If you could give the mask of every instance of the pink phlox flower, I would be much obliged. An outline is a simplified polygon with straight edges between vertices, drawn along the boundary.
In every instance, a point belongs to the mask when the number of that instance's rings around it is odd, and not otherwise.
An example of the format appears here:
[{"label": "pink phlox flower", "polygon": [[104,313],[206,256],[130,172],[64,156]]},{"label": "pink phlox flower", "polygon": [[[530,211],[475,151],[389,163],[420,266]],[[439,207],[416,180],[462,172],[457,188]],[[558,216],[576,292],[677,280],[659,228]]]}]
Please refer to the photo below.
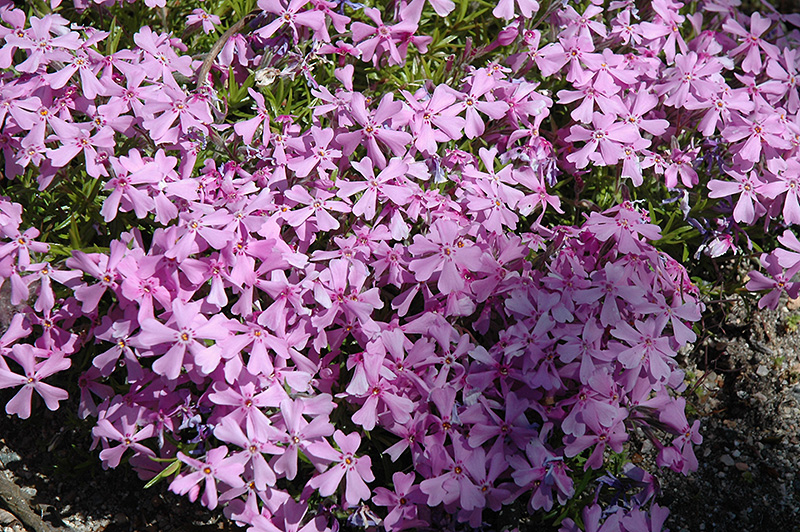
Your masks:
[{"label": "pink phlox flower", "polygon": [[192,59],[188,56],[179,56],[174,50],[168,34],[155,34],[148,26],[144,26],[134,36],[134,41],[139,48],[145,52],[144,60],[138,66],[154,81],[161,79],[165,83],[174,82],[174,72],[187,77],[191,77],[195,72],[192,66]]},{"label": "pink phlox flower", "polygon": [[[465,114],[465,121],[464,134],[471,139],[483,135],[485,129],[485,125],[478,112],[483,113],[493,120],[497,120],[503,117],[509,108],[508,104],[501,100],[495,100],[491,93],[496,86],[496,81],[493,76],[487,74],[481,69],[467,79],[470,85],[469,91],[460,95],[461,100]],[[485,96],[485,100],[479,99]]]},{"label": "pink phlox flower", "polygon": [[255,117],[244,121],[238,122],[234,125],[234,131],[241,136],[246,144],[251,144],[259,127],[260,127],[262,132],[261,141],[263,145],[268,145],[271,136],[269,116],[266,107],[264,97],[259,93],[251,88],[248,88],[248,92],[255,102],[257,113]]},{"label": "pink phlox flower", "polygon": [[117,364],[120,360],[124,361],[128,382],[139,382],[144,375],[134,347],[138,347],[135,340],[132,340],[133,332],[139,325],[128,312],[126,316],[112,321],[108,316],[104,316],[100,325],[95,331],[95,338],[114,344],[112,347],[94,357],[92,365],[99,370],[103,376],[109,376],[116,368]]},{"label": "pink phlox flower", "polygon": [[211,114],[209,104],[204,100],[193,97],[178,86],[177,82],[171,76],[166,78],[158,97],[150,99],[143,107],[142,112],[147,117],[143,120],[142,124],[148,131],[153,140],[158,144],[168,144],[175,143],[181,134],[187,135],[194,131],[204,135],[208,134],[208,127],[214,120]]},{"label": "pink phlox flower", "polygon": [[33,308],[39,312],[53,309],[55,302],[55,296],[53,292],[51,279],[67,287],[74,287],[79,283],[75,282],[81,277],[81,272],[70,271],[66,271],[54,269],[50,263],[46,263],[31,264],[25,270],[33,274],[26,276],[25,282],[29,285],[35,282],[39,282],[38,296]]},{"label": "pink phlox flower", "polygon": [[[604,242],[613,237],[618,242],[620,253],[637,253],[641,246],[640,236],[650,240],[658,240],[660,236],[660,228],[652,223],[641,213],[631,208],[620,208],[607,211],[603,214],[595,212],[591,213],[586,222],[586,229],[596,236],[599,240]],[[606,216],[613,213],[613,217]]]},{"label": "pink phlox flower", "polygon": [[321,413],[314,415],[310,422],[303,417],[304,412],[311,417],[313,411],[306,412],[306,406],[303,401],[286,398],[280,403],[280,411],[283,424],[275,424],[284,431],[276,440],[285,445],[283,451],[273,464],[276,473],[292,480],[296,477],[298,470],[298,451],[302,451],[312,462],[318,471],[322,471],[325,465],[338,458],[338,454],[324,438],[333,434],[334,428],[329,419],[328,415]]},{"label": "pink phlox flower", "polygon": [[[167,325],[155,319],[146,319],[141,325],[141,331],[136,338],[137,343],[151,347],[149,353],[152,357],[160,355],[151,368],[157,373],[173,380],[179,376],[185,364],[195,367],[199,366],[204,373],[208,374],[216,368],[221,356],[219,347],[215,345],[206,346],[199,340],[223,340],[229,335],[225,327],[226,318],[218,313],[209,320],[199,311],[200,302],[185,303],[174,301],[171,308],[171,315],[167,321]],[[188,359],[187,352],[192,356]]]},{"label": "pink phlox flower", "polygon": [[[644,83],[635,94],[630,96],[626,103],[626,110],[622,115],[626,121],[647,132],[656,137],[663,135],[667,130],[669,126],[669,121],[657,118],[643,118],[658,105],[659,99],[656,95],[646,89]],[[644,147],[650,146],[648,142]]]},{"label": "pink phlox flower", "polygon": [[371,61],[376,67],[383,53],[389,53],[389,64],[400,65],[404,62],[404,58],[397,46],[407,35],[412,34],[417,30],[417,22],[408,18],[400,20],[397,24],[386,26],[382,20],[380,11],[376,8],[365,8],[364,12],[373,22],[376,26],[374,27],[358,21],[352,22],[351,27],[354,42],[361,53],[361,60],[366,61]]},{"label": "pink phlox flower", "polygon": [[557,93],[559,99],[557,103],[564,104],[580,101],[579,105],[572,110],[570,116],[575,120],[582,123],[591,123],[594,115],[595,103],[603,113],[609,115],[623,115],[628,111],[617,93],[621,90],[617,84],[612,83],[605,87],[598,83],[593,83],[588,79],[575,85],[577,90],[562,90]]},{"label": "pink phlox flower", "polygon": [[796,113],[800,108],[800,96],[798,92],[797,50],[790,48],[784,48],[782,53],[778,59],[769,59],[767,66],[767,74],[770,80],[766,83],[776,85],[780,91],[775,93],[776,104],[785,99],[786,103],[786,108],[789,113]]},{"label": "pink phlox flower", "polygon": [[297,208],[285,212],[281,215],[288,225],[296,228],[299,237],[305,240],[310,222],[314,222],[313,226],[322,231],[328,231],[339,228],[340,223],[329,211],[341,213],[350,212],[351,208],[348,204],[332,199],[336,196],[331,192],[321,189],[316,189],[314,197],[301,185],[296,185],[284,193],[286,198],[297,203]]},{"label": "pink phlox flower", "polygon": [[698,129],[704,136],[712,136],[716,130],[731,123],[739,123],[744,120],[742,115],[748,115],[753,111],[755,106],[748,96],[745,88],[731,89],[725,85],[719,90],[707,95],[697,101],[687,101],[684,106],[688,109],[708,109],[698,125]]},{"label": "pink phlox flower", "polygon": [[410,111],[399,101],[394,101],[391,93],[383,96],[376,110],[372,112],[368,111],[365,97],[360,92],[353,92],[351,102],[351,111],[353,120],[363,128],[359,130],[341,133],[337,137],[337,141],[341,144],[345,155],[353,153],[358,146],[366,143],[368,157],[380,168],[384,168],[386,164],[386,158],[378,143],[384,145],[396,156],[403,157],[412,138],[409,133],[396,129],[399,125],[404,124],[408,121]]},{"label": "pink phlox flower", "polygon": [[[745,287],[751,292],[769,290],[765,295],[761,297],[758,303],[759,308],[768,308],[773,309],[777,308],[781,296],[785,293],[791,298],[796,298],[800,289],[800,283],[790,281],[800,269],[800,263],[796,263],[789,269],[782,268],[779,258],[774,254],[763,254],[760,258],[761,265],[766,269],[767,276],[755,270],[748,273],[750,279]],[[783,234],[785,241],[787,235]]]},{"label": "pink phlox flower", "polygon": [[192,502],[197,500],[201,488],[199,484],[203,483],[204,489],[201,502],[210,509],[216,509],[218,502],[218,483],[234,488],[243,486],[244,482],[241,477],[244,472],[244,465],[239,457],[233,456],[227,457],[228,449],[224,445],[208,450],[205,461],[197,460],[180,452],[176,453],[180,461],[190,466],[195,471],[188,473],[183,473],[173,480],[170,485],[170,490],[180,495],[187,495]]},{"label": "pink phlox flower", "polygon": [[728,169],[727,174],[736,180],[732,182],[713,179],[708,184],[710,198],[727,198],[738,194],[739,197],[733,210],[733,217],[736,222],[751,224],[763,213],[764,209],[757,196],[757,191],[764,185],[754,170],[748,173],[740,173]]},{"label": "pink phlox flower", "polygon": [[66,266],[74,270],[80,270],[94,278],[98,283],[89,285],[85,284],[75,289],[75,298],[83,304],[82,311],[88,313],[97,308],[100,298],[109,289],[115,291],[118,285],[119,275],[116,269],[128,250],[125,244],[119,241],[112,241],[109,255],[101,254],[87,254],[78,250],[73,251],[73,256],[66,261]]},{"label": "pink phlox flower", "polygon": [[179,225],[173,226],[174,244],[164,252],[164,256],[169,259],[175,259],[180,263],[192,254],[204,251],[210,247],[217,250],[223,250],[233,239],[233,232],[224,228],[229,225],[233,218],[232,214],[228,211],[215,209],[211,206],[193,202],[191,211],[181,212]]},{"label": "pink phlox flower", "polygon": [[371,460],[369,456],[354,456],[361,443],[361,436],[355,432],[346,435],[338,430],[332,435],[340,450],[340,456],[330,469],[323,473],[314,477],[308,482],[308,486],[317,489],[323,497],[334,495],[344,477],[345,487],[344,502],[346,506],[355,506],[362,500],[368,500],[372,494],[366,483],[376,480],[371,470]]},{"label": "pink phlox flower", "polygon": [[761,37],[772,25],[772,20],[755,12],[750,18],[750,31],[746,30],[734,17],[727,18],[723,24],[722,29],[739,37],[741,44],[729,52],[731,56],[747,53],[742,63],[742,67],[745,72],[756,74],[760,73],[763,67],[761,50],[771,59],[777,59],[780,53],[778,47]]},{"label": "pink phlox flower", "polygon": [[570,128],[570,134],[565,140],[569,142],[585,142],[584,146],[567,156],[568,161],[576,164],[577,168],[585,168],[590,162],[602,166],[612,165],[618,162],[623,156],[622,145],[635,143],[640,137],[637,128],[627,122],[617,121],[618,116],[603,114],[595,112],[592,118],[592,130],[576,124]]},{"label": "pink phlox flower", "polygon": [[445,85],[438,85],[431,96],[426,101],[420,92],[414,95],[402,90],[402,92],[414,114],[409,125],[415,137],[414,145],[419,151],[431,154],[436,153],[436,142],[445,142],[449,140],[457,140],[461,137],[465,124],[465,119],[457,115],[462,110],[456,104],[457,98],[454,91]]},{"label": "pink phlox flower", "polygon": [[415,274],[416,280],[424,282],[439,272],[437,287],[444,295],[464,288],[464,280],[460,273],[459,267],[472,272],[480,263],[480,258],[483,252],[480,247],[473,244],[461,234],[462,232],[457,223],[446,219],[438,219],[433,223],[427,236],[420,234],[413,235],[413,243],[407,248],[414,258],[409,264],[409,270]]},{"label": "pink phlox flower", "polygon": [[41,349],[28,344],[15,344],[1,356],[8,358],[19,364],[22,370],[22,374],[13,373],[5,361],[0,364],[0,389],[23,386],[8,402],[5,409],[9,415],[16,415],[24,420],[30,417],[32,396],[34,391],[41,396],[49,410],[54,411],[58,408],[59,402],[68,398],[68,393],[64,390],[41,381],[56,373],[68,369],[71,365],[71,360],[65,357],[63,352],[46,349]]},{"label": "pink phlox flower", "polygon": [[364,192],[352,208],[353,215],[364,217],[367,221],[375,218],[377,201],[383,203],[387,200],[399,206],[405,205],[410,201],[411,191],[406,187],[395,184],[389,184],[390,181],[396,181],[401,183],[408,169],[408,165],[401,159],[393,157],[385,168],[375,177],[374,173],[373,162],[368,156],[360,161],[352,161],[351,166],[357,170],[363,177],[364,181],[351,181],[337,180],[338,190],[337,195],[342,198],[348,198],[359,192]]},{"label": "pink phlox flower", "polygon": [[67,20],[59,14],[51,13],[40,18],[35,16],[29,17],[30,28],[26,31],[21,31],[9,33],[5,37],[6,44],[4,48],[8,47],[9,52],[14,49],[27,51],[28,55],[26,59],[13,67],[20,72],[35,73],[53,61],[68,62],[74,57],[70,51],[78,50],[82,46],[83,41],[78,33],[69,29]]},{"label": "pink phlox flower", "polygon": [[339,149],[328,148],[334,136],[334,130],[331,128],[321,128],[313,125],[309,133],[314,142],[308,141],[307,146],[304,152],[293,158],[288,161],[288,167],[297,174],[298,177],[307,177],[315,167],[322,177],[327,177],[327,172],[336,168],[334,161],[343,155]]},{"label": "pink phlox flower", "polygon": [[87,98],[93,100],[99,95],[107,96],[108,93],[106,85],[97,78],[97,73],[100,69],[101,65],[92,60],[87,53],[81,51],[77,51],[72,60],[58,71],[43,75],[53,89],[59,89],[65,86],[77,72],[80,76],[83,95]]},{"label": "pink phlox flower", "polygon": [[301,27],[313,29],[314,33],[323,31],[326,22],[324,13],[316,9],[302,9],[308,4],[310,0],[292,0],[286,5],[280,0],[258,0],[258,8],[275,15],[275,19],[265,26],[256,30],[255,34],[264,39],[271,37],[280,28],[284,25],[288,25],[291,29],[295,44],[299,42]]},{"label": "pink phlox flower", "polygon": [[792,145],[790,141],[785,139],[786,128],[780,121],[780,115],[775,112],[761,112],[755,111],[748,119],[736,118],[727,127],[722,130],[722,135],[725,140],[734,144],[731,148],[741,159],[753,163],[758,162],[763,151],[768,158],[777,156],[780,150],[790,149]]},{"label": "pink phlox flower", "polygon": [[315,300],[322,308],[319,314],[312,317],[312,325],[319,329],[327,328],[341,312],[348,318],[356,318],[362,327],[375,328],[372,318],[372,314],[375,309],[383,308],[383,303],[380,298],[378,287],[364,289],[370,273],[364,264],[356,261],[348,261],[341,259],[336,259],[331,261],[326,269],[321,272],[318,278],[313,284],[313,292]]},{"label": "pink phlox flower", "polygon": [[215,27],[221,23],[220,18],[216,15],[210,14],[200,8],[196,8],[186,17],[186,25],[189,26],[200,24],[205,34],[208,34],[215,30]]},{"label": "pink phlox flower", "polygon": [[499,0],[494,8],[492,12],[493,16],[507,20],[515,19],[517,10],[521,16],[527,19],[532,17],[534,13],[538,12],[540,5],[536,0]]},{"label": "pink phlox flower", "polygon": [[282,449],[273,442],[280,432],[270,425],[260,428],[249,424],[246,434],[239,422],[227,416],[221,419],[214,429],[214,436],[222,441],[233,444],[243,450],[231,455],[233,457],[241,457],[244,463],[246,477],[251,475],[257,490],[264,491],[269,486],[275,486],[277,479],[276,474],[265,459],[264,454],[278,455],[282,453]]},{"label": "pink phlox flower", "polygon": [[676,44],[681,54],[687,54],[688,47],[681,34],[681,28],[687,18],[679,13],[682,3],[669,0],[654,0],[651,5],[657,16],[653,22],[644,21],[639,24],[642,37],[650,41],[650,48],[656,54],[663,50],[668,64],[672,64],[676,55]]},{"label": "pink phlox flower", "polygon": [[[99,419],[96,426],[92,430],[93,437],[102,439],[104,448],[99,454],[105,468],[117,468],[124,453],[129,449],[135,453],[150,456],[155,456],[154,452],[140,442],[153,436],[155,429],[154,425],[148,424],[140,429],[136,421],[132,422],[127,416],[123,416],[115,421],[116,426],[107,418]],[[120,442],[115,446],[109,446],[109,442]]]},{"label": "pink phlox flower", "polygon": [[690,188],[699,182],[699,178],[692,164],[699,149],[693,148],[682,150],[678,149],[677,145],[674,145],[667,160],[667,166],[664,173],[666,186],[672,188],[676,187],[678,182],[678,177],[684,186]]},{"label": "pink phlox flower", "polygon": [[82,152],[85,158],[85,167],[88,174],[93,177],[107,176],[108,173],[103,164],[112,150],[115,146],[114,135],[114,130],[109,127],[102,128],[92,136],[89,123],[78,125],[65,122],[58,117],[52,116],[49,122],[55,133],[55,137],[48,140],[57,140],[62,143],[58,148],[46,150],[47,156],[53,166],[59,168],[66,166],[72,159]]},{"label": "pink phlox flower", "polygon": [[774,199],[785,194],[782,213],[786,224],[792,224],[800,223],[800,189],[800,163],[794,157],[787,160],[781,158],[771,158],[766,163],[770,173],[777,178],[759,185],[756,192],[768,198]]},{"label": "pink phlox flower", "polygon": [[590,5],[584,10],[583,14],[579,14],[572,6],[566,5],[563,9],[559,10],[558,16],[562,21],[564,28],[560,36],[563,37],[571,37],[576,35],[585,40],[593,40],[592,33],[595,33],[598,37],[605,38],[607,34],[605,23],[592,19],[603,12],[602,8],[594,5]]},{"label": "pink phlox flower", "polygon": [[722,63],[714,58],[703,58],[693,51],[678,55],[675,59],[675,66],[666,70],[664,74],[665,82],[656,86],[659,97],[667,96],[664,100],[664,104],[675,107],[683,107],[694,103],[698,100],[708,99],[708,95],[715,94],[718,88],[719,75],[723,67]]},{"label": "pink phlox flower", "polygon": [[42,242],[38,242],[34,240],[40,234],[38,230],[34,228],[28,228],[21,234],[15,225],[1,226],[0,231],[5,237],[11,240],[0,245],[0,259],[8,256],[13,257],[16,255],[16,265],[23,270],[28,268],[31,264],[31,253],[46,253],[50,248],[49,244]]},{"label": "pink phlox flower", "polygon": [[400,390],[392,384],[394,375],[381,375],[386,372],[383,362],[384,357],[374,353],[364,352],[364,367],[365,389],[359,393],[348,385],[347,392],[366,399],[360,409],[352,415],[352,421],[368,431],[373,430],[382,414],[388,411],[393,421],[402,424],[409,422],[411,418],[410,414],[413,410],[414,404],[409,398],[399,395]]}]

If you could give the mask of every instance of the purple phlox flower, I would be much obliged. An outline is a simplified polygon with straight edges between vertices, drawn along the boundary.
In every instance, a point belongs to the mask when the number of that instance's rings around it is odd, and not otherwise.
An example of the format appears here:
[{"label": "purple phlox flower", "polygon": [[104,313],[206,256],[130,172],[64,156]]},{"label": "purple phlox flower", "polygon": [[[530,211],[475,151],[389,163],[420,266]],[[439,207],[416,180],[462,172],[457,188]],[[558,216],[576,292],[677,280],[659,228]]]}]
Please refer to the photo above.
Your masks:
[{"label": "purple phlox flower", "polygon": [[525,458],[517,454],[509,456],[509,465],[512,469],[512,477],[518,486],[531,490],[531,497],[528,506],[533,510],[542,509],[547,512],[553,507],[554,494],[562,505],[574,492],[572,481],[568,476],[563,461],[556,456],[539,438],[533,438],[525,448]]},{"label": "purple phlox flower", "polygon": [[332,435],[340,450],[340,456],[330,469],[314,477],[308,482],[308,486],[318,490],[323,497],[333,495],[337,490],[343,478],[346,480],[344,501],[347,506],[355,506],[362,500],[368,500],[372,494],[366,483],[376,480],[371,470],[371,460],[369,456],[356,457],[355,454],[361,442],[361,437],[357,432],[346,435],[338,430]]},{"label": "purple phlox flower", "polygon": [[761,50],[771,59],[777,59],[779,55],[779,48],[761,37],[772,25],[772,20],[755,12],[750,18],[750,31],[746,30],[734,17],[727,18],[721,29],[739,37],[741,44],[728,53],[732,56],[747,53],[742,63],[742,67],[745,72],[756,74],[760,73],[763,67]]},{"label": "purple phlox flower", "polygon": [[68,369],[71,365],[71,360],[65,357],[63,352],[41,349],[28,344],[16,344],[11,347],[10,352],[0,355],[11,359],[21,367],[23,374],[19,374],[12,372],[4,359],[0,365],[0,389],[23,386],[8,402],[5,409],[9,415],[16,415],[23,419],[30,417],[32,396],[34,391],[41,396],[48,408],[53,411],[58,408],[59,402],[68,398],[68,393],[64,390],[41,381],[60,371]]},{"label": "purple phlox flower", "polygon": [[620,409],[612,423],[607,427],[600,424],[598,420],[592,417],[588,417],[584,420],[588,430],[584,435],[576,437],[570,436],[565,436],[565,442],[564,456],[572,457],[593,446],[595,447],[584,467],[585,470],[601,468],[604,460],[603,456],[607,445],[615,452],[621,452],[623,444],[628,438],[623,421],[627,414],[624,409]]},{"label": "purple phlox flower", "polygon": [[660,316],[656,318],[650,317],[643,321],[638,320],[634,322],[635,328],[623,322],[618,323],[610,333],[615,337],[627,343],[617,348],[617,358],[624,368],[629,369],[642,367],[650,377],[657,381],[666,381],[671,374],[670,364],[675,353],[670,344],[669,338],[661,335],[666,322],[664,317]]},{"label": "purple phlox flower", "polygon": [[228,449],[224,445],[209,450],[205,461],[196,460],[178,451],[177,458],[195,470],[187,474],[182,474],[170,483],[170,490],[180,495],[187,495],[193,503],[197,498],[201,488],[200,483],[204,483],[204,491],[201,499],[202,503],[210,509],[216,508],[218,501],[218,495],[217,484],[220,483],[233,488],[241,487],[245,484],[241,477],[244,471],[244,465],[239,457],[234,456],[228,457]]},{"label": "purple phlox flower", "polygon": [[425,521],[419,518],[420,510],[419,505],[425,503],[425,498],[419,489],[419,485],[414,484],[417,475],[413,472],[409,473],[395,472],[392,477],[393,492],[383,487],[375,487],[372,502],[377,505],[387,507],[388,513],[383,520],[383,526],[389,531],[407,529],[425,525]]},{"label": "purple phlox flower", "polygon": [[317,32],[322,32],[326,23],[324,13],[316,9],[300,10],[308,4],[310,0],[292,0],[286,5],[280,0],[258,0],[258,8],[275,15],[275,19],[265,26],[255,31],[256,35],[263,39],[271,37],[280,28],[284,25],[288,25],[292,31],[294,42],[299,42],[301,27],[309,28]]},{"label": "purple phlox flower", "polygon": [[520,448],[524,448],[528,440],[536,434],[534,426],[529,423],[525,415],[529,404],[526,399],[518,397],[514,392],[509,392],[507,396],[506,405],[502,412],[503,418],[500,417],[486,400],[479,400],[481,406],[478,417],[472,422],[465,413],[460,416],[461,421],[466,424],[470,424],[468,443],[470,447],[475,448],[482,446],[489,441],[502,441],[509,439]]},{"label": "purple phlox flower", "polygon": [[431,448],[432,471],[430,477],[420,482],[420,490],[427,496],[427,504],[432,507],[443,503],[448,506],[455,505],[460,508],[467,511],[485,506],[485,495],[470,477],[467,464],[477,458],[474,450],[469,447],[464,437],[460,435],[453,438],[451,447],[437,446]]}]

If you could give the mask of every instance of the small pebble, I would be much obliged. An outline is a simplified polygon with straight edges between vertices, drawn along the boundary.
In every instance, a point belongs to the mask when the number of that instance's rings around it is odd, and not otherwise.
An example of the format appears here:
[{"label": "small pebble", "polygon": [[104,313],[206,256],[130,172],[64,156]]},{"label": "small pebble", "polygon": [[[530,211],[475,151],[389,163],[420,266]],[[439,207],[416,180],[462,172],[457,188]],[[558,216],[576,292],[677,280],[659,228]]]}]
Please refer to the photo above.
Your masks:
[{"label": "small pebble", "polygon": [[720,460],[724,465],[729,466],[733,466],[735,462],[731,456],[727,454],[725,454],[720,456]]},{"label": "small pebble", "polygon": [[736,462],[735,465],[736,469],[738,469],[740,471],[747,471],[749,468],[748,464],[747,464],[743,462]]},{"label": "small pebble", "polygon": [[769,369],[764,365],[759,365],[756,371],[757,375],[761,377],[766,377],[769,373]]}]

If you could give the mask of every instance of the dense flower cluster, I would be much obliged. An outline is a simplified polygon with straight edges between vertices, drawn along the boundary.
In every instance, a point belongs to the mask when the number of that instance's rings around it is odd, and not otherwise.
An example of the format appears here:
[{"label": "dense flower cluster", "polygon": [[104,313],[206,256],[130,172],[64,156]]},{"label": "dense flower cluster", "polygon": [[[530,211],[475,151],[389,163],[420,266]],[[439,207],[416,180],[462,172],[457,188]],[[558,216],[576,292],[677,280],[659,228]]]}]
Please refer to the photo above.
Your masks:
[{"label": "dense flower cluster", "polygon": [[[386,530],[482,525],[487,515],[521,499],[533,511],[549,512],[584,494],[576,481],[589,471],[619,493],[611,505],[596,498],[562,524],[562,530],[660,531],[668,511],[653,503],[653,478],[639,469],[626,471],[643,489],[631,496],[606,471],[610,453],[621,453],[634,433],[655,443],[658,464],[686,474],[698,466],[692,447],[702,441],[698,422],[687,421],[676,352],[697,339],[692,327],[705,307],[682,265],[652,244],[662,236],[635,190],[649,183],[731,201],[713,221],[684,215],[705,234],[705,253],[718,257],[733,247],[741,225],[780,219],[787,226],[800,221],[796,66],[797,17],[739,13],[735,0],[713,0],[691,15],[680,2],[653,1],[646,12],[624,0],[601,6],[502,0],[492,10],[498,30],[484,45],[447,58],[436,78],[407,84],[371,83],[368,74],[401,68],[439,43],[420,29],[466,15],[452,0],[402,0],[372,7],[328,0],[259,0],[253,11],[198,60],[178,37],[142,26],[125,49],[113,33],[72,23],[56,11],[32,15],[0,0],[0,139],[6,180],[33,176],[41,192],[82,175],[102,189],[100,216],[109,227],[121,217],[138,223],[109,238],[105,249],[72,247],[68,260],[57,260],[14,198],[0,198],[0,277],[18,311],[0,339],[0,387],[15,390],[5,412],[28,418],[35,392],[52,411],[69,395],[48,381],[73,366],[79,353],[92,353],[88,367],[80,367],[80,416],[95,418],[94,445],[107,468],[128,460],[144,479],[175,472],[170,488],[213,509],[224,502],[229,517],[252,531],[336,530],[337,506],[356,524],[382,523]],[[775,304],[782,292],[797,296],[800,241],[787,229],[779,250],[761,259],[771,278],[753,271],[748,289],[770,289],[760,304]],[[622,197],[612,207],[581,210],[585,182],[611,180]],[[286,84],[304,88],[314,101],[305,117],[276,112]],[[186,30],[215,35],[223,20],[199,6],[186,15]],[[244,111],[231,111],[233,86],[240,88]],[[116,3],[75,1],[79,10]]]}]

